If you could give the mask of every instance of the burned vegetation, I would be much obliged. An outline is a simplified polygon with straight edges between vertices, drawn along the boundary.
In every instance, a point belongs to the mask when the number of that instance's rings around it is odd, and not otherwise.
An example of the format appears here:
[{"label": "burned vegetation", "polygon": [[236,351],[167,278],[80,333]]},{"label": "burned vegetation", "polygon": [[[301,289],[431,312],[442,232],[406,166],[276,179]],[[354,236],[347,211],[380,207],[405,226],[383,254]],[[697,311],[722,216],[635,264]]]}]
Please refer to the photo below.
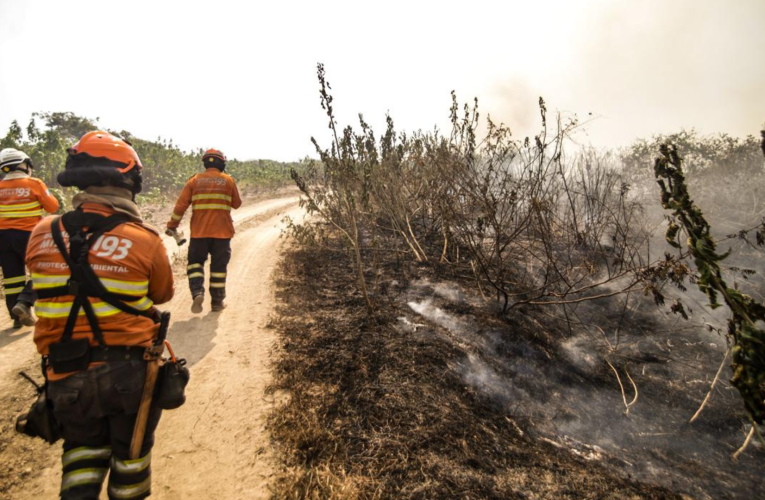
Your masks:
[{"label": "burned vegetation", "polygon": [[[314,141],[322,160],[303,173],[292,173],[312,220],[289,228],[296,242],[286,256],[277,280],[279,341],[272,392],[286,395],[271,417],[271,431],[286,453],[285,469],[274,486],[274,498],[754,498],[760,493],[763,444],[757,440],[763,385],[761,341],[755,314],[749,324],[722,308],[706,307],[710,287],[718,286],[756,312],[762,286],[761,222],[763,207],[747,198],[720,200],[720,191],[734,189],[730,182],[696,200],[731,207],[709,216],[721,233],[706,229],[705,235],[734,249],[727,262],[714,251],[712,278],[700,263],[696,241],[678,243],[678,237],[694,231],[677,212],[669,218],[662,208],[672,209],[654,180],[653,161],[660,151],[641,143],[620,154],[580,149],[568,138],[581,126],[575,117],[550,117],[543,99],[539,100],[541,131],[536,137],[516,140],[505,126],[488,122],[481,135],[477,105],[460,107],[453,95],[451,134],[396,132],[391,116],[380,139],[360,116],[360,131],[338,127],[323,67],[319,66],[321,102],[329,120],[332,144],[326,150]],[[749,155],[737,175],[744,191],[763,184],[762,158]],[[714,147],[731,151],[759,152],[759,143],[748,140]],[[712,173],[700,166],[685,187]]]},{"label": "burned vegetation", "polygon": [[[281,306],[276,324],[282,335],[276,358],[274,391],[288,394],[287,402],[274,413],[269,426],[273,436],[289,452],[287,466],[273,487],[274,498],[397,498],[408,499],[465,498],[523,499],[554,498],[672,499],[681,497],[663,488],[642,485],[609,469],[609,457],[604,464],[588,456],[603,451],[579,442],[573,448],[549,438],[540,440],[535,429],[538,417],[526,413],[516,396],[527,390],[515,383],[503,387],[501,377],[524,370],[519,366],[502,366],[501,358],[525,357],[531,363],[547,359],[548,348],[523,348],[544,339],[531,338],[522,343],[512,332],[529,334],[540,324],[521,315],[511,331],[507,323],[464,302],[449,307],[463,314],[469,312],[484,329],[467,338],[425,319],[415,319],[408,302],[418,303],[438,294],[423,279],[442,281],[444,271],[391,259],[380,260],[380,269],[398,282],[382,291],[378,299],[385,302],[373,318],[367,315],[363,296],[347,282],[352,273],[342,241],[332,237],[320,248],[292,250],[284,261],[276,283]],[[485,363],[481,336],[496,344],[497,353]],[[530,373],[520,373],[531,391]],[[492,336],[506,330],[507,341]],[[584,380],[576,373],[566,384]],[[538,394],[541,403],[553,394]],[[457,288],[450,287],[439,292],[456,293]]]}]

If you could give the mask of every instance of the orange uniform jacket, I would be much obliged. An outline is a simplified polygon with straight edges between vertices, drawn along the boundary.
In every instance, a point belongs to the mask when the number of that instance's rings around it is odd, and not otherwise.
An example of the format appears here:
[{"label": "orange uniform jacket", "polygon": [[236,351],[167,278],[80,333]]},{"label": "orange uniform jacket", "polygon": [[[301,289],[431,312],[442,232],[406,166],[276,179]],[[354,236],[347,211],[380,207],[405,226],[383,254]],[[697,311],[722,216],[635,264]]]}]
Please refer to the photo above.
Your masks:
[{"label": "orange uniform jacket", "polygon": [[7,175],[5,179],[0,181],[0,230],[15,229],[31,232],[42,218],[44,211],[51,213],[56,212],[60,206],[57,199],[51,195],[47,187],[43,181],[18,172],[13,172]]},{"label": "orange uniform jacket", "polygon": [[176,203],[171,219],[166,226],[170,229],[177,228],[187,208],[191,205],[193,211],[191,221],[191,238],[214,238],[229,239],[233,237],[235,232],[233,222],[230,213],[232,209],[238,209],[241,205],[241,200],[237,186],[232,177],[214,168],[209,168],[204,172],[193,176],[185,185]]},{"label": "orange uniform jacket", "polygon": [[[100,242],[94,243],[89,252],[89,263],[109,291],[119,294],[132,296],[136,299],[127,303],[137,309],[148,310],[155,304],[161,304],[170,300],[174,293],[173,275],[167,253],[160,237],[154,230],[137,223],[124,223],[103,235]],[[70,275],[69,269],[51,236],[51,224],[54,218],[46,218],[33,230],[28,247],[26,264],[32,274],[33,288],[37,290],[65,285]],[[128,346],[149,346],[157,336],[159,326],[150,319],[125,313],[95,298],[90,298],[107,345]],[[44,300],[40,299],[34,304],[38,320],[35,326],[34,340],[41,355],[48,355],[49,345],[61,339],[74,296],[63,296]],[[74,330],[72,339],[88,337],[92,346],[98,345],[82,309]],[[108,216],[116,212],[110,208],[96,203],[84,203],[81,208],[87,212],[93,212]],[[53,380],[63,378],[69,374],[53,374],[49,369],[49,377]],[[64,231],[65,241],[69,240]]]}]

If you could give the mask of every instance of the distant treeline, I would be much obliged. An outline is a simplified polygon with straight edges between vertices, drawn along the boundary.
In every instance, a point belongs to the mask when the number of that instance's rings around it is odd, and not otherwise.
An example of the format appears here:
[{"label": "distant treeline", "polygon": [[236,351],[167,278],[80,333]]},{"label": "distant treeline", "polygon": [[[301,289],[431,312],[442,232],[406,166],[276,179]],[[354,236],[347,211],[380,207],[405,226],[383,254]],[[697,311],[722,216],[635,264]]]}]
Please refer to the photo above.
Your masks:
[{"label": "distant treeline", "polygon": [[649,139],[639,138],[621,154],[625,169],[648,172],[653,179],[653,162],[661,144],[674,144],[683,152],[685,172],[692,177],[718,172],[728,175],[758,175],[763,173],[763,156],[760,139],[751,134],[743,138],[734,137],[724,133],[708,135],[701,134],[693,129],[670,134],[656,135]]},{"label": "distant treeline", "polygon": [[[70,112],[34,113],[25,129],[14,120],[5,136],[0,139],[0,149],[10,147],[22,150],[31,157],[35,166],[34,175],[42,179],[52,188],[59,188],[55,177],[63,169],[66,158],[66,150],[88,131],[103,129],[96,121],[78,116]],[[140,139],[124,129],[123,131],[106,130],[129,141],[137,152],[143,164],[144,186],[142,197],[155,199],[175,194],[191,176],[201,170],[203,149],[183,151],[170,140],[159,138],[155,141]],[[269,160],[253,160],[243,161],[229,159],[226,170],[244,187],[273,188],[291,183],[290,170],[294,168],[303,170],[304,162],[292,162],[286,163]]]}]

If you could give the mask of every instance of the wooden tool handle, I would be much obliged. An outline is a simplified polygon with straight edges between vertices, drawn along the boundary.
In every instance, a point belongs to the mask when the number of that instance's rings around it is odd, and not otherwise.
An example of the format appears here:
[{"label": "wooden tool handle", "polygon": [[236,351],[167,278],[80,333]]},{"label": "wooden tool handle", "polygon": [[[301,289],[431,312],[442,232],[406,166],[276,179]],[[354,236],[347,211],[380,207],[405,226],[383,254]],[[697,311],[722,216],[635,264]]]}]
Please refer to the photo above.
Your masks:
[{"label": "wooden tool handle", "polygon": [[147,422],[158,375],[159,367],[159,361],[148,361],[143,392],[141,401],[137,415],[130,447],[130,459],[135,459],[139,458],[145,434]]}]

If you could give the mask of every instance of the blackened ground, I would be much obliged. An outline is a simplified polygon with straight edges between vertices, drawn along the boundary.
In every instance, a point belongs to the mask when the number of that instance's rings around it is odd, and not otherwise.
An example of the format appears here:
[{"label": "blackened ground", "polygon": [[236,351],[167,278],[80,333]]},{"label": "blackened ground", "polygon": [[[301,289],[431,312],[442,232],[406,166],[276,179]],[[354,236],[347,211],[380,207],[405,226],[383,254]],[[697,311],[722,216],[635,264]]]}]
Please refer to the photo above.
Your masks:
[{"label": "blackened ground", "polygon": [[[270,429],[286,458],[287,464],[272,488],[276,499],[294,499],[444,499],[673,499],[688,498],[665,487],[637,481],[624,473],[617,458],[592,458],[603,451],[597,447],[545,437],[535,420],[551,421],[525,410],[523,389],[509,387],[495,355],[556,363],[548,335],[538,335],[533,323],[522,319],[512,324],[488,311],[461,300],[459,291],[452,289],[431,294],[437,300],[446,296],[453,309],[447,312],[411,295],[433,272],[433,268],[412,266],[388,253],[381,261],[376,276],[369,274],[370,283],[377,292],[378,311],[373,319],[367,316],[363,302],[354,285],[350,257],[335,240],[330,247],[288,250],[276,280],[279,313],[274,322],[281,340],[274,355],[275,377],[271,392],[285,396],[270,418]],[[485,333],[496,328],[525,341],[516,345],[491,339],[483,342],[465,335],[467,321],[449,314],[470,315],[482,323]],[[578,384],[589,377],[574,376],[569,383]]]}]

